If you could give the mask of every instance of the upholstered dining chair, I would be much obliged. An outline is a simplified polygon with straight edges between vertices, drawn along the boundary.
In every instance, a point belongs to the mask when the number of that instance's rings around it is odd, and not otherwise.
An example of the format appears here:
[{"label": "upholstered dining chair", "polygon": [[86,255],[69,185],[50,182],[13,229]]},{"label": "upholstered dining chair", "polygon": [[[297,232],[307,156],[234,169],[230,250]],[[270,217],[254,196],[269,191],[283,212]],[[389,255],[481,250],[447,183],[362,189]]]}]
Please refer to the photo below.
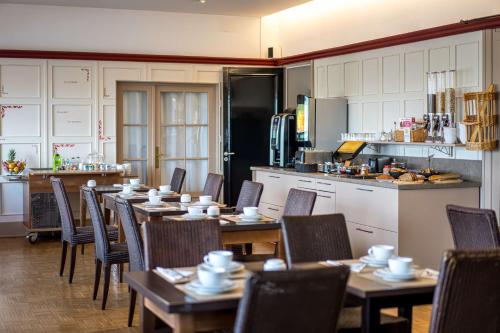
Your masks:
[{"label": "upholstered dining chair", "polygon": [[[332,214],[328,215],[302,216],[282,216],[282,226],[287,263],[288,267],[292,267],[295,263],[316,262],[330,260],[343,260],[352,259],[352,253],[345,218],[343,214]],[[361,332],[362,313],[360,307],[347,307],[342,310],[339,320],[338,332],[345,333]],[[407,320],[401,317],[397,317],[381,314],[380,321],[380,332],[407,332],[409,329],[409,324]]]},{"label": "upholstered dining chair", "polygon": [[294,270],[283,272],[256,272],[246,282],[243,298],[239,304],[234,331],[236,333],[273,333],[277,332],[298,333],[306,332],[325,333],[331,333],[336,331],[339,315],[342,308],[347,281],[349,274],[349,268],[344,266],[306,270]]},{"label": "upholstered dining chair", "polygon": [[159,223],[151,223],[147,222],[143,224],[145,266],[146,270],[151,270],[157,267],[186,267],[198,265],[203,261],[203,257],[210,251],[222,249],[221,231],[219,221],[215,219],[205,220],[192,220],[180,222],[166,219]]},{"label": "upholstered dining chair", "polygon": [[171,190],[177,193],[181,193],[186,173],[186,170],[181,168],[175,168],[172,176],[170,184],[171,186]]},{"label": "upholstered dining chair", "polygon": [[304,216],[311,215],[313,210],[317,195],[316,192],[300,190],[293,188],[289,190],[283,213],[283,216]]},{"label": "upholstered dining chair", "polygon": [[[94,243],[94,232],[92,226],[76,227],[74,217],[70,203],[70,201],[61,178],[51,177],[51,182],[61,218],[61,233],[62,249],[59,276],[62,276],[64,272],[68,243],[71,249],[71,255],[69,279],[69,283],[72,283],[75,269],[77,246]],[[117,227],[113,226],[106,226],[110,239],[116,241],[118,237]]]},{"label": "upholstered dining chair", "polygon": [[85,196],[93,225],[95,237],[95,249],[96,265],[93,296],[94,301],[97,297],[101,272],[101,267],[104,271],[104,282],[103,295],[101,309],[105,310],[108,294],[110,281],[111,267],[114,263],[120,266],[120,281],[121,279],[122,265],[129,262],[129,256],[127,244],[123,243],[111,243],[109,238],[106,232],[103,214],[96,195],[93,189],[83,186],[82,190]]},{"label": "upholstered dining chair", "polygon": [[[129,270],[132,272],[145,270],[144,257],[144,248],[142,236],[140,230],[140,226],[137,222],[134,211],[128,200],[117,197],[115,201],[116,208],[124,231],[129,254]],[[132,326],[134,316],[137,292],[132,288],[130,291],[130,297],[128,321],[128,327]]]},{"label": "upholstered dining chair", "polygon": [[465,250],[475,250],[498,248],[500,247],[500,234],[495,211],[487,209],[470,208],[453,205],[447,205],[447,211],[448,219],[451,227],[455,248]]},{"label": "upholstered dining chair", "polygon": [[208,173],[202,194],[203,195],[208,195],[212,196],[212,200],[218,202],[223,183],[223,176],[219,174],[209,173]]},{"label": "upholstered dining chair", "polygon": [[264,185],[261,183],[245,180],[244,180],[241,187],[236,206],[234,212],[238,214],[243,213],[243,207],[256,207],[259,205],[261,196],[263,191]]},{"label": "upholstered dining chair", "polygon": [[500,332],[500,317],[498,313],[500,306],[500,249],[466,251],[460,250],[452,250],[445,252],[441,264],[437,287],[434,296],[429,333],[452,333],[469,332],[496,333]]}]

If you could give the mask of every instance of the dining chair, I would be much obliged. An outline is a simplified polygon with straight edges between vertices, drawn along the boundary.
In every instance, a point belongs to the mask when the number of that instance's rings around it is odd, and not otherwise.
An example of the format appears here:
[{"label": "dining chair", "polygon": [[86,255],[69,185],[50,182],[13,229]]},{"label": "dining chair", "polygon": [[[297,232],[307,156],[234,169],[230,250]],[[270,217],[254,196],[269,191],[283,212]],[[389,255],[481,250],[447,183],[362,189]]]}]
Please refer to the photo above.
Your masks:
[{"label": "dining chair", "polygon": [[216,202],[220,199],[219,198],[223,183],[223,176],[219,174],[209,173],[208,173],[202,194],[203,195],[208,195],[212,196],[212,200]]},{"label": "dining chair", "polygon": [[203,257],[210,251],[222,249],[222,243],[220,225],[218,219],[202,220],[190,220],[181,222],[167,219],[160,222],[147,222],[143,224],[144,253],[145,257],[145,266],[146,270],[151,270],[157,267],[163,267],[167,268],[196,266],[203,261]]},{"label": "dining chair", "polygon": [[[353,258],[345,218],[343,214],[332,214],[328,215],[300,216],[282,216],[282,226],[286,257],[288,267],[292,268],[294,264],[312,262],[316,262],[330,260],[348,260]],[[360,307],[347,307],[342,310],[339,320],[338,332],[347,333],[361,332],[362,313]],[[381,314],[380,323],[380,332],[407,332],[409,329],[409,324],[407,320],[401,317],[396,317],[384,314]]]},{"label": "dining chair", "polygon": [[256,207],[259,205],[264,186],[260,183],[247,180],[244,180],[241,187],[236,206],[234,212],[238,214],[243,213],[243,207]]},{"label": "dining chair", "polygon": [[449,223],[451,227],[455,248],[465,250],[500,248],[500,234],[495,211],[487,209],[470,208],[453,205],[446,206]]},{"label": "dining chair", "polygon": [[[70,271],[69,276],[69,283],[72,284],[75,269],[77,246],[94,243],[94,231],[92,226],[76,227],[74,217],[71,206],[70,201],[63,182],[61,178],[51,177],[51,183],[58,207],[61,219],[61,235],[62,249],[59,275],[62,276],[64,272],[68,243],[71,249]],[[118,236],[117,228],[114,226],[106,226],[110,239],[117,240]]]},{"label": "dining chair", "polygon": [[234,330],[235,333],[273,333],[277,332],[298,333],[308,332],[323,333],[331,333],[336,331],[339,315],[342,308],[346,286],[349,275],[349,268],[344,266],[305,270],[294,270],[282,272],[255,272],[246,282],[243,296],[239,304]]},{"label": "dining chair", "polygon": [[456,333],[469,332],[496,333],[500,332],[500,316],[498,310],[500,306],[500,249],[466,251],[462,250],[450,250],[445,252],[441,264],[438,282],[434,295],[429,333]]},{"label": "dining chair", "polygon": [[100,281],[101,269],[104,269],[104,282],[103,295],[101,309],[104,310],[106,305],[109,288],[111,270],[111,266],[115,264],[119,265],[120,275],[120,280],[121,282],[123,264],[129,262],[129,256],[127,244],[123,243],[111,243],[109,238],[106,232],[103,214],[95,193],[93,189],[85,186],[81,188],[85,196],[94,229],[95,239],[95,261],[96,265],[94,285],[93,296],[93,300],[97,299],[97,295]]},{"label": "dining chair", "polygon": [[181,193],[186,173],[186,170],[181,168],[175,168],[172,176],[170,184],[171,186],[171,190],[177,193]]},{"label": "dining chair", "polygon": [[283,216],[304,216],[311,215],[313,210],[317,195],[316,192],[300,190],[293,188],[289,190],[283,213]]},{"label": "dining chair", "polygon": [[[122,225],[128,247],[129,259],[129,270],[132,272],[141,271],[145,271],[144,256],[144,248],[142,236],[140,230],[140,226],[137,222],[134,211],[129,201],[122,198],[117,197],[115,201],[116,208]],[[135,310],[137,293],[134,289],[130,289],[130,297],[128,321],[128,327],[132,326]]]},{"label": "dining chair", "polygon": [[329,215],[299,216],[282,216],[282,226],[287,263],[290,268],[296,263],[313,262],[329,260],[353,259],[345,218],[343,214],[333,214]]}]

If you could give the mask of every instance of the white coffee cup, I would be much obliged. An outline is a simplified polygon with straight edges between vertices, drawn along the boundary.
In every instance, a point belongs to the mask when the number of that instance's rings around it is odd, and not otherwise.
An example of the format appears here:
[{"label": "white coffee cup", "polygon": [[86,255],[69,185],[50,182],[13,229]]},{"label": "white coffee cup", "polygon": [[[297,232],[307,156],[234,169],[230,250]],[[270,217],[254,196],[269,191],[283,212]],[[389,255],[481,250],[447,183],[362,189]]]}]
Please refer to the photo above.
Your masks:
[{"label": "white coffee cup", "polygon": [[213,269],[206,268],[200,265],[197,269],[198,278],[201,284],[206,287],[210,287],[214,288],[221,287],[223,282],[227,278],[228,272],[223,268],[211,268]]},{"label": "white coffee cup", "polygon": [[408,257],[396,257],[388,260],[388,263],[389,269],[392,273],[397,274],[408,274],[411,270],[413,262],[413,259]]},{"label": "white coffee cup", "polygon": [[129,180],[131,185],[134,186],[139,186],[140,184],[140,179],[138,178],[133,178]]},{"label": "white coffee cup", "polygon": [[394,253],[394,246],[388,245],[374,245],[368,250],[368,254],[378,260],[386,260],[392,257]]},{"label": "white coffee cup", "polygon": [[191,195],[189,194],[182,194],[180,200],[181,203],[187,203],[191,202]]},{"label": "white coffee cup", "polygon": [[212,203],[212,196],[208,195],[202,195],[204,196],[200,196],[199,199],[200,203],[204,204],[208,204]]},{"label": "white coffee cup", "polygon": [[92,187],[96,187],[96,185],[97,185],[95,180],[94,180],[91,179],[87,181],[87,187],[94,188]]},{"label": "white coffee cup", "polygon": [[209,265],[216,268],[226,268],[231,264],[233,257],[233,252],[229,251],[221,250],[217,251],[213,251],[209,252],[209,254],[204,257],[204,262]]},{"label": "white coffee cup", "polygon": [[244,207],[243,209],[244,215],[250,217],[254,217],[258,216],[258,207]]},{"label": "white coffee cup", "polygon": [[155,189],[150,189],[148,192],[148,196],[150,197],[154,196],[158,196],[158,191]]},{"label": "white coffee cup", "polygon": [[166,193],[171,191],[171,185],[161,185],[160,184],[159,189],[161,193]]},{"label": "white coffee cup", "polygon": [[132,193],[132,189],[131,186],[127,186],[129,185],[125,186],[125,184],[122,189],[122,192],[125,194],[130,194]]},{"label": "white coffee cup", "polygon": [[188,214],[192,216],[198,216],[202,214],[203,214],[203,212],[202,208],[198,207],[195,207],[191,206],[189,207],[188,208]]},{"label": "white coffee cup", "polygon": [[207,209],[207,215],[212,216],[219,216],[220,214],[220,210],[218,206],[209,206]]},{"label": "white coffee cup", "polygon": [[264,271],[282,271],[287,269],[284,259],[274,258],[273,259],[269,259],[265,262],[263,267]]},{"label": "white coffee cup", "polygon": [[161,196],[149,196],[149,203],[155,205],[157,205],[161,203]]}]

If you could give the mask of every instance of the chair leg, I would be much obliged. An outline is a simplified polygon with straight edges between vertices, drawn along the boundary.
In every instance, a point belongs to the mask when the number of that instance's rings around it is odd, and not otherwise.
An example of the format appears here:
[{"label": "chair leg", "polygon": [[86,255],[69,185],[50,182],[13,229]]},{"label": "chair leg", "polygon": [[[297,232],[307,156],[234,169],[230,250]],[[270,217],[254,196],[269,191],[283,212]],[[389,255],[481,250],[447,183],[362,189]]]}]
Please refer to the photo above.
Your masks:
[{"label": "chair leg", "polygon": [[81,246],[81,255],[85,255],[84,254],[85,245],[83,243]]},{"label": "chair leg", "polygon": [[69,283],[71,284],[73,280],[73,278],[75,267],[76,258],[77,250],[77,245],[73,246],[71,246],[71,255],[70,268]]},{"label": "chair leg", "polygon": [[67,249],[68,244],[66,241],[62,241],[62,250],[61,255],[60,270],[59,275],[62,276],[64,271],[66,259]]},{"label": "chair leg", "polygon": [[128,318],[128,327],[131,327],[132,325],[135,311],[136,299],[136,295],[137,295],[136,291],[132,289],[130,295],[129,313]]},{"label": "chair leg", "polygon": [[104,310],[106,305],[109,288],[110,280],[111,269],[111,265],[109,264],[105,264],[104,267],[104,274],[105,272],[104,279],[104,287],[103,294],[102,305],[101,309]]},{"label": "chair leg", "polygon": [[123,283],[123,276],[124,268],[124,264],[120,264],[118,265],[119,267],[119,282],[122,283]]},{"label": "chair leg", "polygon": [[245,250],[245,254],[247,255],[251,255],[253,252],[253,244],[251,243],[245,243],[244,246]]},{"label": "chair leg", "polygon": [[100,280],[101,271],[102,263],[99,259],[96,258],[95,263],[95,276],[93,294],[93,300],[96,300],[97,297]]}]

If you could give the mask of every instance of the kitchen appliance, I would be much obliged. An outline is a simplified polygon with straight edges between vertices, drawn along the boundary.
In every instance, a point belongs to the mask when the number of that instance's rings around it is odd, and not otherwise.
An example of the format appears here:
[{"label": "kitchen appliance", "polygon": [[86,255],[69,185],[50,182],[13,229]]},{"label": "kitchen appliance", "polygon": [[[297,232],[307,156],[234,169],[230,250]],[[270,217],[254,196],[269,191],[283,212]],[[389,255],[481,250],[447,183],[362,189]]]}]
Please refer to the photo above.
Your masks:
[{"label": "kitchen appliance", "polygon": [[312,173],[317,172],[318,170],[318,164],[314,163],[296,163],[295,165],[295,169],[297,172]]},{"label": "kitchen appliance", "polygon": [[296,117],[294,109],[288,109],[283,113],[277,114],[271,117],[270,138],[270,166],[281,167],[294,167],[295,161],[295,152],[297,151],[296,132]]},{"label": "kitchen appliance", "polygon": [[332,162],[333,156],[333,151],[329,151],[312,149],[302,149],[298,148],[300,149],[295,153],[295,163],[312,163],[323,164],[326,162]]},{"label": "kitchen appliance", "polygon": [[336,162],[342,162],[349,161],[353,159],[366,147],[367,143],[363,141],[347,141],[342,143],[340,147],[336,150],[333,156]]},{"label": "kitchen appliance", "polygon": [[385,165],[390,165],[392,160],[392,158],[383,156],[384,157],[372,157],[368,159],[368,164],[370,172],[371,173],[382,173]]}]

